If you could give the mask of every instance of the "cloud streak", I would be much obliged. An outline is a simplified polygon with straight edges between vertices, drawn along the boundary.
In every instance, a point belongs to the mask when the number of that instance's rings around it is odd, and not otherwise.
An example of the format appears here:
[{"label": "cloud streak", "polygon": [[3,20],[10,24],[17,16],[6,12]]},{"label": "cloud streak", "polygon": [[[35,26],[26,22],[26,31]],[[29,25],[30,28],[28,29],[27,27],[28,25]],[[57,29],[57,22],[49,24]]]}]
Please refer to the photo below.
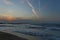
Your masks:
[{"label": "cloud streak", "polygon": [[40,0],[38,0],[39,8],[39,13],[40,11]]},{"label": "cloud streak", "polygon": [[8,5],[13,5],[13,3],[9,0],[3,0],[4,3]]},{"label": "cloud streak", "polygon": [[39,17],[36,12],[35,9],[31,3],[27,0],[26,0],[27,4],[32,8],[33,15],[34,14],[38,19]]}]

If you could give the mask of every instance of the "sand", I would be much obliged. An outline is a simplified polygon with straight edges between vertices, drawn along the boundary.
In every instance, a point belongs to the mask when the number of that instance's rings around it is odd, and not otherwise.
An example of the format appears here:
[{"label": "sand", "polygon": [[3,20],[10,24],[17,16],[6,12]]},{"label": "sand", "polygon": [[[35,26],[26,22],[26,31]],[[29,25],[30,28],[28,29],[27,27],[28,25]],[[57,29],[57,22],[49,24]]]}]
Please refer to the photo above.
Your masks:
[{"label": "sand", "polygon": [[8,33],[0,32],[0,40],[28,40],[26,39],[25,39],[21,37],[16,36]]}]

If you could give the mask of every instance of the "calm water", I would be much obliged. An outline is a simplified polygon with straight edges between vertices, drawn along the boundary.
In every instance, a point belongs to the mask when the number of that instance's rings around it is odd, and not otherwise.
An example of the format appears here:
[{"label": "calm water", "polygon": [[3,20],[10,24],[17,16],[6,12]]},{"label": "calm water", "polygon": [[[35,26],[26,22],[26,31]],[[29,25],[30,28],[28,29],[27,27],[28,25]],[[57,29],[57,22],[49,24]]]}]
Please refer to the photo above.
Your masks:
[{"label": "calm water", "polygon": [[[26,38],[29,38],[30,40],[60,40],[60,24],[51,24],[45,23],[47,24],[41,23],[43,24],[0,24],[0,31],[10,32],[11,33],[15,33],[21,36]],[[26,36],[24,36],[24,35],[25,35]],[[34,38],[35,38],[36,39],[34,39]],[[23,35],[23,36],[22,36],[22,35]]]}]

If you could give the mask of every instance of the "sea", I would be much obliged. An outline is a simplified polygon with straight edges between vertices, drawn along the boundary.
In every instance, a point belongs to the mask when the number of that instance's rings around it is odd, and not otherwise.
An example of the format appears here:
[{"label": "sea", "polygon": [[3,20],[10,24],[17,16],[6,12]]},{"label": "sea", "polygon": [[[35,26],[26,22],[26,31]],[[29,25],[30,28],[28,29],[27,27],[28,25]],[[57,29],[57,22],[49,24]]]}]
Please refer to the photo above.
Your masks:
[{"label": "sea", "polygon": [[8,33],[21,37],[25,38],[29,40],[60,40],[60,23],[40,23],[38,24],[0,24],[0,31]]}]

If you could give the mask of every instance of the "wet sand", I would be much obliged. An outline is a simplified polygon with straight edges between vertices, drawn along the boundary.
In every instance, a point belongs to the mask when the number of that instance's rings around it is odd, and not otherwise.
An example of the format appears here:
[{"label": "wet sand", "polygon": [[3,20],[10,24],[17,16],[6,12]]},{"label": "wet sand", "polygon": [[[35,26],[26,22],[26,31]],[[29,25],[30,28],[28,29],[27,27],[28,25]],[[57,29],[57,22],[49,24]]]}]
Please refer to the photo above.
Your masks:
[{"label": "wet sand", "polygon": [[0,30],[0,40],[28,40],[26,39],[25,39],[21,37],[16,36],[11,34],[2,32]]}]

